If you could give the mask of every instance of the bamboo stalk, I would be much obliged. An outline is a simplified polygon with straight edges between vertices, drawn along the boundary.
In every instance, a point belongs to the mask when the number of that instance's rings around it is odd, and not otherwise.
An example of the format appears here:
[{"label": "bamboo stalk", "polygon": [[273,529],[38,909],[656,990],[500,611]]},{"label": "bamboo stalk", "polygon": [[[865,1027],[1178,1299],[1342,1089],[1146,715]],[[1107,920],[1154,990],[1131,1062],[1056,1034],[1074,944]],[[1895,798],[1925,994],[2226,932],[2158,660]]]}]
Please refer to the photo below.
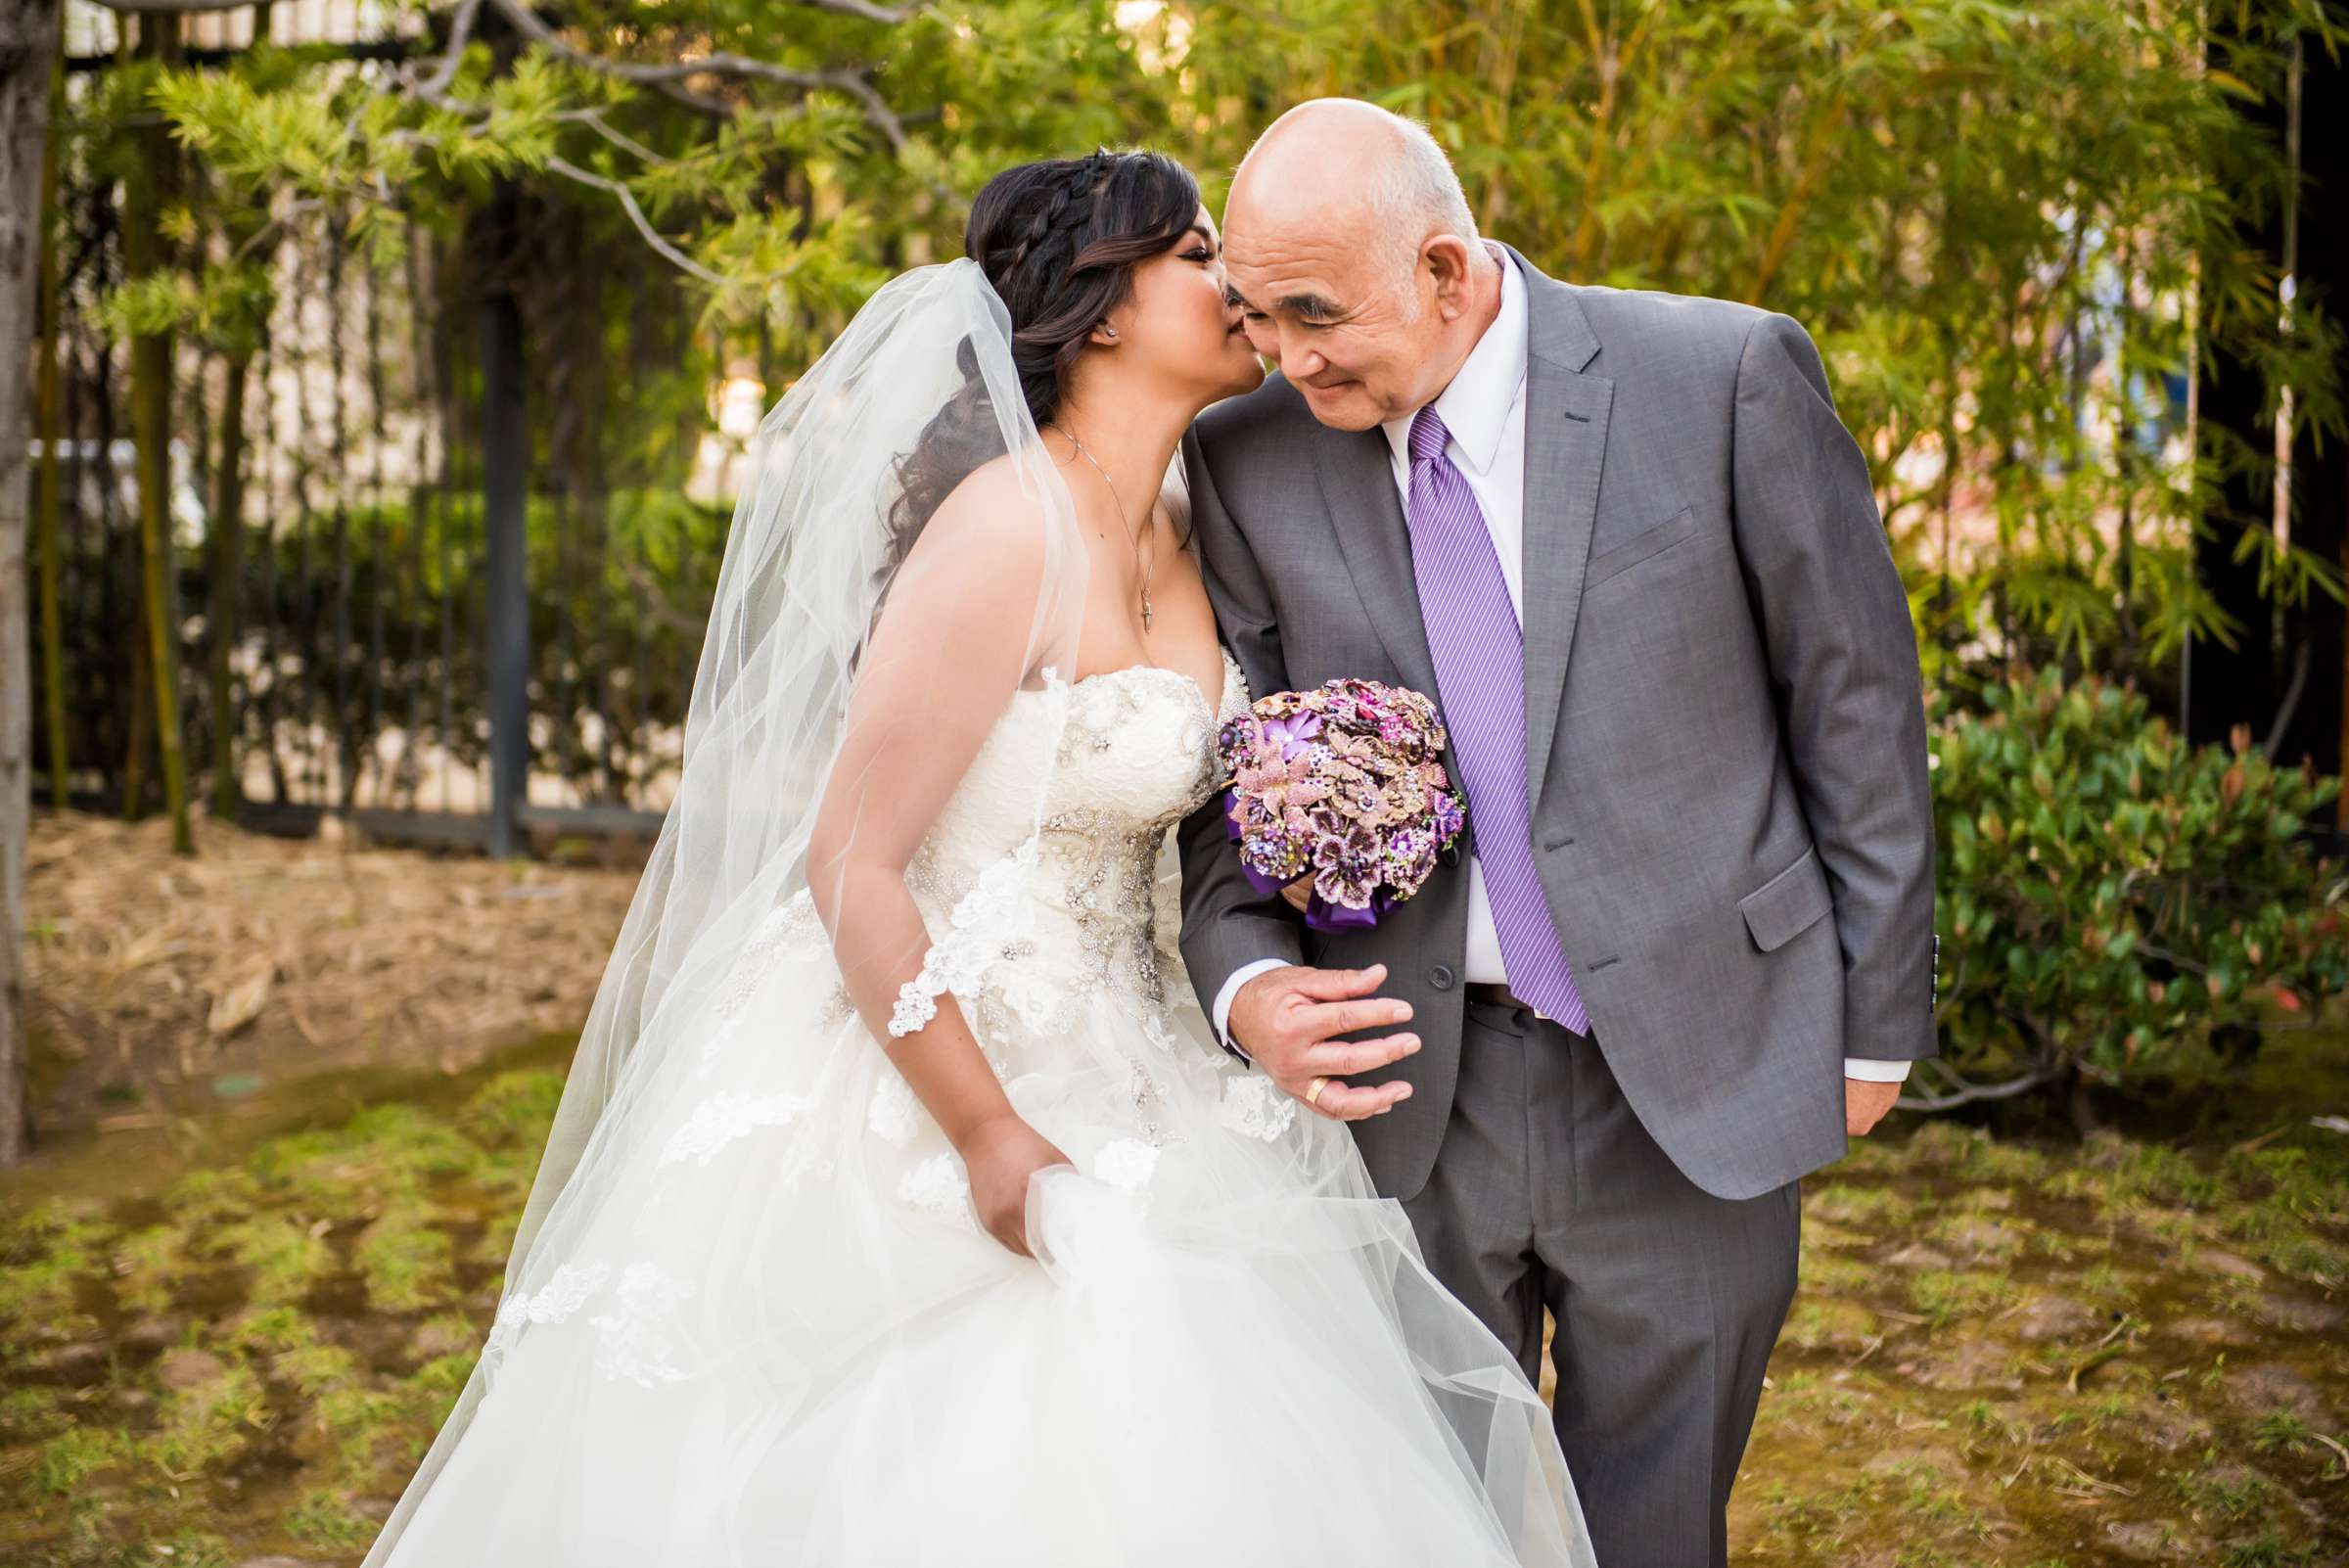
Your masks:
[{"label": "bamboo stalk", "polygon": [[1839,93],[1816,128],[1805,154],[1798,178],[1779,211],[1744,301],[1759,306],[1792,247],[1797,232],[1832,159],[1836,136],[1847,114],[1847,100]]},{"label": "bamboo stalk", "polygon": [[[258,563],[255,583],[259,665],[268,674],[253,697],[260,746],[265,761],[272,804],[283,805],[293,800],[295,791],[279,742],[278,700],[282,677],[279,635],[288,619],[280,598],[278,520],[285,504],[272,480],[285,463],[285,443],[279,435],[275,382],[284,361],[283,349],[275,346],[273,317],[278,305],[274,298],[260,320],[258,385],[260,444],[256,449],[255,475],[260,490],[260,527],[255,544]],[[270,264],[272,276],[278,271],[273,250]]]},{"label": "bamboo stalk", "polygon": [[[172,617],[172,546],[168,509],[168,442],[171,394],[171,334],[134,336],[131,352],[133,420],[139,482],[139,530],[146,643],[151,667],[148,684],[157,720],[155,732],[165,806],[172,817],[174,852],[193,855],[195,847],[189,816],[178,691],[178,647]],[[126,181],[126,209],[123,236],[126,272],[133,280],[154,274],[162,265],[160,220],[172,153],[161,123],[136,132],[147,155]],[[176,52],[176,23],[174,19],[141,19],[137,48],[141,57],[168,64]]]},{"label": "bamboo stalk", "polygon": [[1612,38],[1605,36],[1589,0],[1582,0],[1581,7],[1587,39],[1599,73],[1599,96],[1591,116],[1589,145],[1580,193],[1582,208],[1570,246],[1576,278],[1583,279],[1591,269],[1591,254],[1596,237],[1596,206],[1601,196],[1607,141],[1614,131],[1613,116],[1621,64],[1614,51]]},{"label": "bamboo stalk", "polygon": [[[102,336],[97,347],[94,387],[96,438],[101,466],[99,552],[108,592],[105,599],[106,623],[138,628],[145,625],[145,596],[137,550],[137,531],[135,518],[125,530],[119,509],[121,498],[115,457],[119,435],[115,381],[115,340]],[[126,651],[128,691],[121,711],[121,815],[125,821],[136,821],[146,807],[149,757],[155,733],[148,694],[152,666],[139,635],[133,634]],[[116,566],[116,556],[126,531],[130,542],[127,576],[128,602],[115,614],[125,576]]]},{"label": "bamboo stalk", "polygon": [[240,623],[245,398],[252,353],[238,350],[226,362],[220,451],[215,473],[215,496],[207,538],[210,643],[208,669],[212,739],[210,815],[221,821],[234,821],[240,802],[234,744],[239,725],[235,699],[232,656]]}]

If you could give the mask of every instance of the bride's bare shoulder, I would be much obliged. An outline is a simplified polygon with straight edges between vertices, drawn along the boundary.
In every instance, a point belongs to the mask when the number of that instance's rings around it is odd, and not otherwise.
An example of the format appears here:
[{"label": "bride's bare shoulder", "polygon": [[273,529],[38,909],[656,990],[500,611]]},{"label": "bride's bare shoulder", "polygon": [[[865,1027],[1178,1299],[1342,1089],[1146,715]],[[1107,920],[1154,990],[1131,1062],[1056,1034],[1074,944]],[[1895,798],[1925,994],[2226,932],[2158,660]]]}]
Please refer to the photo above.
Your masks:
[{"label": "bride's bare shoulder", "polygon": [[922,527],[913,551],[937,554],[980,551],[1039,559],[1055,533],[1070,527],[1065,494],[1048,501],[1045,487],[1054,484],[1048,467],[1035,454],[1001,454],[979,465],[952,487]]},{"label": "bride's bare shoulder", "polygon": [[907,550],[892,597],[899,601],[926,597],[923,584],[950,597],[983,599],[1001,606],[1032,598],[1078,564],[1082,547],[1065,513],[1065,501],[1048,505],[1043,491],[1051,477],[1036,463],[997,455],[958,481],[922,524]]}]

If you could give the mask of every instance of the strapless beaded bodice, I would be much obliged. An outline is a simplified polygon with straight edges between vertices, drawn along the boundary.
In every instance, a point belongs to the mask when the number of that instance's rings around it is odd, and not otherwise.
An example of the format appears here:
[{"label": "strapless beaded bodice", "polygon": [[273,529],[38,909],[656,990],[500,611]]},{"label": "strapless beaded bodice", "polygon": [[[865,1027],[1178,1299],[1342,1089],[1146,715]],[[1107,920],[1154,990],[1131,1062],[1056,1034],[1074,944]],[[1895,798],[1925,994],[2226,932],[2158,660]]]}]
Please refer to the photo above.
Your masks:
[{"label": "strapless beaded bodice", "polygon": [[1221,702],[1216,707],[1188,674],[1160,667],[1136,666],[1018,693],[995,725],[908,867],[907,880],[933,931],[932,979],[961,995],[978,992],[981,971],[993,970],[1001,991],[1022,1006],[1023,1022],[1041,1029],[1079,997],[1108,986],[1156,1014],[1166,1002],[1156,888],[1160,853],[1170,827],[1206,802],[1220,778],[1213,741],[1220,724],[1249,704],[1244,675],[1225,652]]}]

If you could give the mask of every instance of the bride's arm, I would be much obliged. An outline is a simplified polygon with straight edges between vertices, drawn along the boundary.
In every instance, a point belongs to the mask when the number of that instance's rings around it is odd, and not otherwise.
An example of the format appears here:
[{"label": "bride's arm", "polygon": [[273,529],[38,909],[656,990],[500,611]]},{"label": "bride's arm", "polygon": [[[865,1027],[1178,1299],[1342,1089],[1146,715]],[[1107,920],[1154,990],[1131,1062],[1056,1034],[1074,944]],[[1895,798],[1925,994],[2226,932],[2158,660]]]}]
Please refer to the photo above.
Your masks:
[{"label": "bride's arm", "polygon": [[888,1031],[902,988],[919,974],[931,938],[905,882],[906,866],[1010,700],[1052,636],[1036,607],[1062,587],[1040,528],[1020,522],[1032,510],[980,478],[963,484],[933,517],[891,585],[885,609],[861,659],[846,730],[811,831],[807,869],[811,898],[832,941],[851,997],[865,1023],[965,1161],[983,1221],[1004,1245],[1021,1254],[1026,1170],[1066,1160],[1017,1117],[951,993],[937,995],[935,1016],[901,1038]]}]

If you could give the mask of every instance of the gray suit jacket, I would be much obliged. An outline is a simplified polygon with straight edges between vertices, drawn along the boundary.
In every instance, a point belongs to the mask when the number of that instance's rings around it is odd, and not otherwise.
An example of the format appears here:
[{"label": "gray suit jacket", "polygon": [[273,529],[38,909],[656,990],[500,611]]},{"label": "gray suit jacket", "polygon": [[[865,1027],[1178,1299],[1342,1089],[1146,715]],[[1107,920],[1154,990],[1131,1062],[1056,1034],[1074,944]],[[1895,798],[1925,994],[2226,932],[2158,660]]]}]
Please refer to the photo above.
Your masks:
[{"label": "gray suit jacket", "polygon": [[[1735,1199],[1767,1192],[1844,1153],[1843,1057],[1913,1059],[1932,1055],[1933,846],[1921,685],[1911,619],[1859,449],[1837,417],[1819,352],[1789,316],[1716,300],[1560,283],[1511,254],[1530,286],[1523,549],[1527,773],[1537,861],[1559,938],[1593,1022],[1593,1038],[1638,1119],[1682,1172],[1706,1191]],[[1199,557],[1223,635],[1258,695],[1352,675],[1438,693],[1384,434],[1330,431],[1278,376],[1202,415],[1184,443]],[[1184,960],[1203,1002],[1241,965],[1264,956],[1330,967],[1390,966],[1384,993],[1409,1000],[1424,1048],[1364,1082],[1408,1079],[1414,1094],[1389,1114],[1352,1125],[1379,1190],[1406,1200],[1425,1184],[1447,1123],[1458,1060],[1468,877],[1454,862],[1368,933],[1323,936],[1249,889],[1223,831],[1220,796],[1182,825]]]}]

